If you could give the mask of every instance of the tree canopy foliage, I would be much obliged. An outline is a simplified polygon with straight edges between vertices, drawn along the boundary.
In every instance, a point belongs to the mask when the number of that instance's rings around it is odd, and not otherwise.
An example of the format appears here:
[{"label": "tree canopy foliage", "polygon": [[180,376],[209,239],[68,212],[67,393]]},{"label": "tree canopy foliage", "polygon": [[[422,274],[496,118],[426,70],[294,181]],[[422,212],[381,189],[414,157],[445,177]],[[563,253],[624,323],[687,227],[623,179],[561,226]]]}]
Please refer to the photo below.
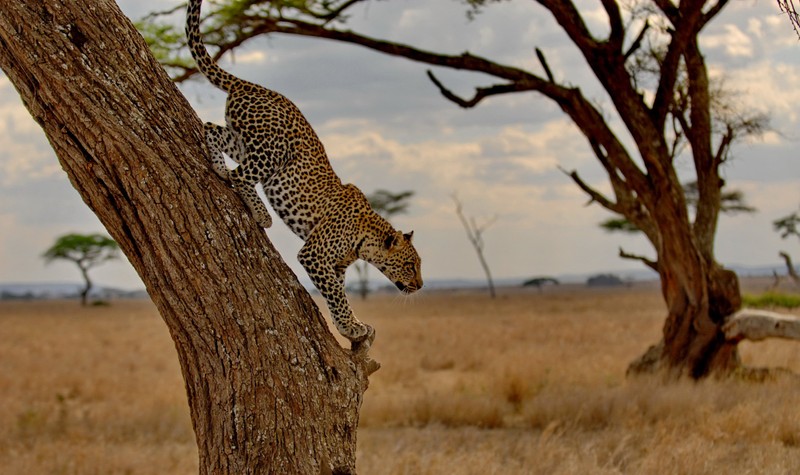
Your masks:
[{"label": "tree canopy foliage", "polygon": [[792,235],[800,238],[800,212],[795,212],[773,222],[774,229],[781,234],[784,239]]}]

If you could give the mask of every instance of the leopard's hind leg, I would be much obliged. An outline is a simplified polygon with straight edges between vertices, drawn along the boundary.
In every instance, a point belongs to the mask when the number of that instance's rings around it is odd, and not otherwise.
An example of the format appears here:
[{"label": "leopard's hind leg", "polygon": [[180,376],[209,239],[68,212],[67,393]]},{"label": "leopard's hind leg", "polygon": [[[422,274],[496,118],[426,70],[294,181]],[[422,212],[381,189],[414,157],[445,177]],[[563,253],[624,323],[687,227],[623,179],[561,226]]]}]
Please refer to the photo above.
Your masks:
[{"label": "leopard's hind leg", "polygon": [[[272,226],[272,219],[263,201],[258,195],[255,187],[260,181],[261,177],[252,173],[248,173],[249,169],[245,146],[242,139],[236,132],[229,128],[210,123],[206,123],[204,127],[206,142],[211,154],[213,170],[221,177],[232,184],[237,192],[247,205],[258,224],[265,229]],[[232,170],[227,167],[223,153],[227,155],[240,166]]]},{"label": "leopard's hind leg", "polygon": [[228,127],[221,126],[211,123],[204,123],[205,140],[211,156],[213,169],[219,176],[226,180],[230,180],[230,170],[226,165],[223,153],[227,155],[238,164],[241,164],[245,157],[245,148],[243,142],[237,133]]}]

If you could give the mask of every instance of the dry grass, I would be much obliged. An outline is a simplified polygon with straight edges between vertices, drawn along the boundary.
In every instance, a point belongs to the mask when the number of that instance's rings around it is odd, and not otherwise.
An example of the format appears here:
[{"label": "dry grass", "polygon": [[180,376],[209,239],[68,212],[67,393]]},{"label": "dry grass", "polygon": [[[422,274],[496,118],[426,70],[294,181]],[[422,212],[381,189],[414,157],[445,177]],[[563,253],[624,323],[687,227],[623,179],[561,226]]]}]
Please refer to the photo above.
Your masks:
[{"label": "dry grass", "polygon": [[[469,292],[431,292],[409,300],[385,295],[355,303],[355,313],[378,328],[373,356],[384,365],[373,377],[364,402],[359,440],[359,472],[366,474],[776,473],[800,473],[800,383],[790,380],[756,384],[740,381],[663,384],[647,380],[625,381],[626,365],[658,338],[665,311],[656,287],[646,286],[629,289],[593,291],[587,290],[507,291],[495,300]],[[74,303],[0,303],[0,474],[196,474],[196,450],[175,352],[165,327],[149,302],[119,302],[109,307],[81,309]],[[742,358],[749,364],[787,367],[800,374],[800,353],[795,342],[742,344]]]}]

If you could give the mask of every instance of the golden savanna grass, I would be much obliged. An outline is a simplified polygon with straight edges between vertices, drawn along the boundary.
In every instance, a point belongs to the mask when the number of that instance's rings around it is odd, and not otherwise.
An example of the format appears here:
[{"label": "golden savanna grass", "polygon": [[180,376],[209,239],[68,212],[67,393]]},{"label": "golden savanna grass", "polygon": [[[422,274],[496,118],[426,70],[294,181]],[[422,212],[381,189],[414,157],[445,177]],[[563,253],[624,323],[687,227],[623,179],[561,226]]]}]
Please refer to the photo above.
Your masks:
[{"label": "golden savanna grass", "polygon": [[[665,312],[656,284],[609,290],[549,288],[543,292],[507,288],[495,301],[478,292],[425,292],[411,299],[380,295],[354,302],[356,314],[376,327],[378,336],[371,354],[384,365],[371,379],[360,418],[358,467],[361,474],[633,474],[800,473],[800,382],[789,378],[759,384],[736,380],[669,384],[647,379],[625,380],[626,365],[659,338]],[[120,301],[108,307],[80,308],[75,302],[0,302],[0,474],[189,474],[197,472],[196,450],[176,354],[165,325],[149,301]],[[800,348],[793,342],[771,341],[741,346],[743,360],[749,365],[786,367],[800,374]]]}]

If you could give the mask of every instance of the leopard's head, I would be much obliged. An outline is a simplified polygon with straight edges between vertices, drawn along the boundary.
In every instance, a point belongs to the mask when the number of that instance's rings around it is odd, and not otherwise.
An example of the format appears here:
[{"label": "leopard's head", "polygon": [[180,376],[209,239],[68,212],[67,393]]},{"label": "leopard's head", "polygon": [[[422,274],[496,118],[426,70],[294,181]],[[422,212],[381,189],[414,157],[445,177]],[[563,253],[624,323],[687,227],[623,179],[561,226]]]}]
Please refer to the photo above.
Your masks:
[{"label": "leopard's head", "polygon": [[405,234],[399,231],[387,235],[383,241],[378,258],[372,262],[402,293],[410,294],[420,289],[423,285],[421,273],[421,259],[412,243],[413,231]]}]

